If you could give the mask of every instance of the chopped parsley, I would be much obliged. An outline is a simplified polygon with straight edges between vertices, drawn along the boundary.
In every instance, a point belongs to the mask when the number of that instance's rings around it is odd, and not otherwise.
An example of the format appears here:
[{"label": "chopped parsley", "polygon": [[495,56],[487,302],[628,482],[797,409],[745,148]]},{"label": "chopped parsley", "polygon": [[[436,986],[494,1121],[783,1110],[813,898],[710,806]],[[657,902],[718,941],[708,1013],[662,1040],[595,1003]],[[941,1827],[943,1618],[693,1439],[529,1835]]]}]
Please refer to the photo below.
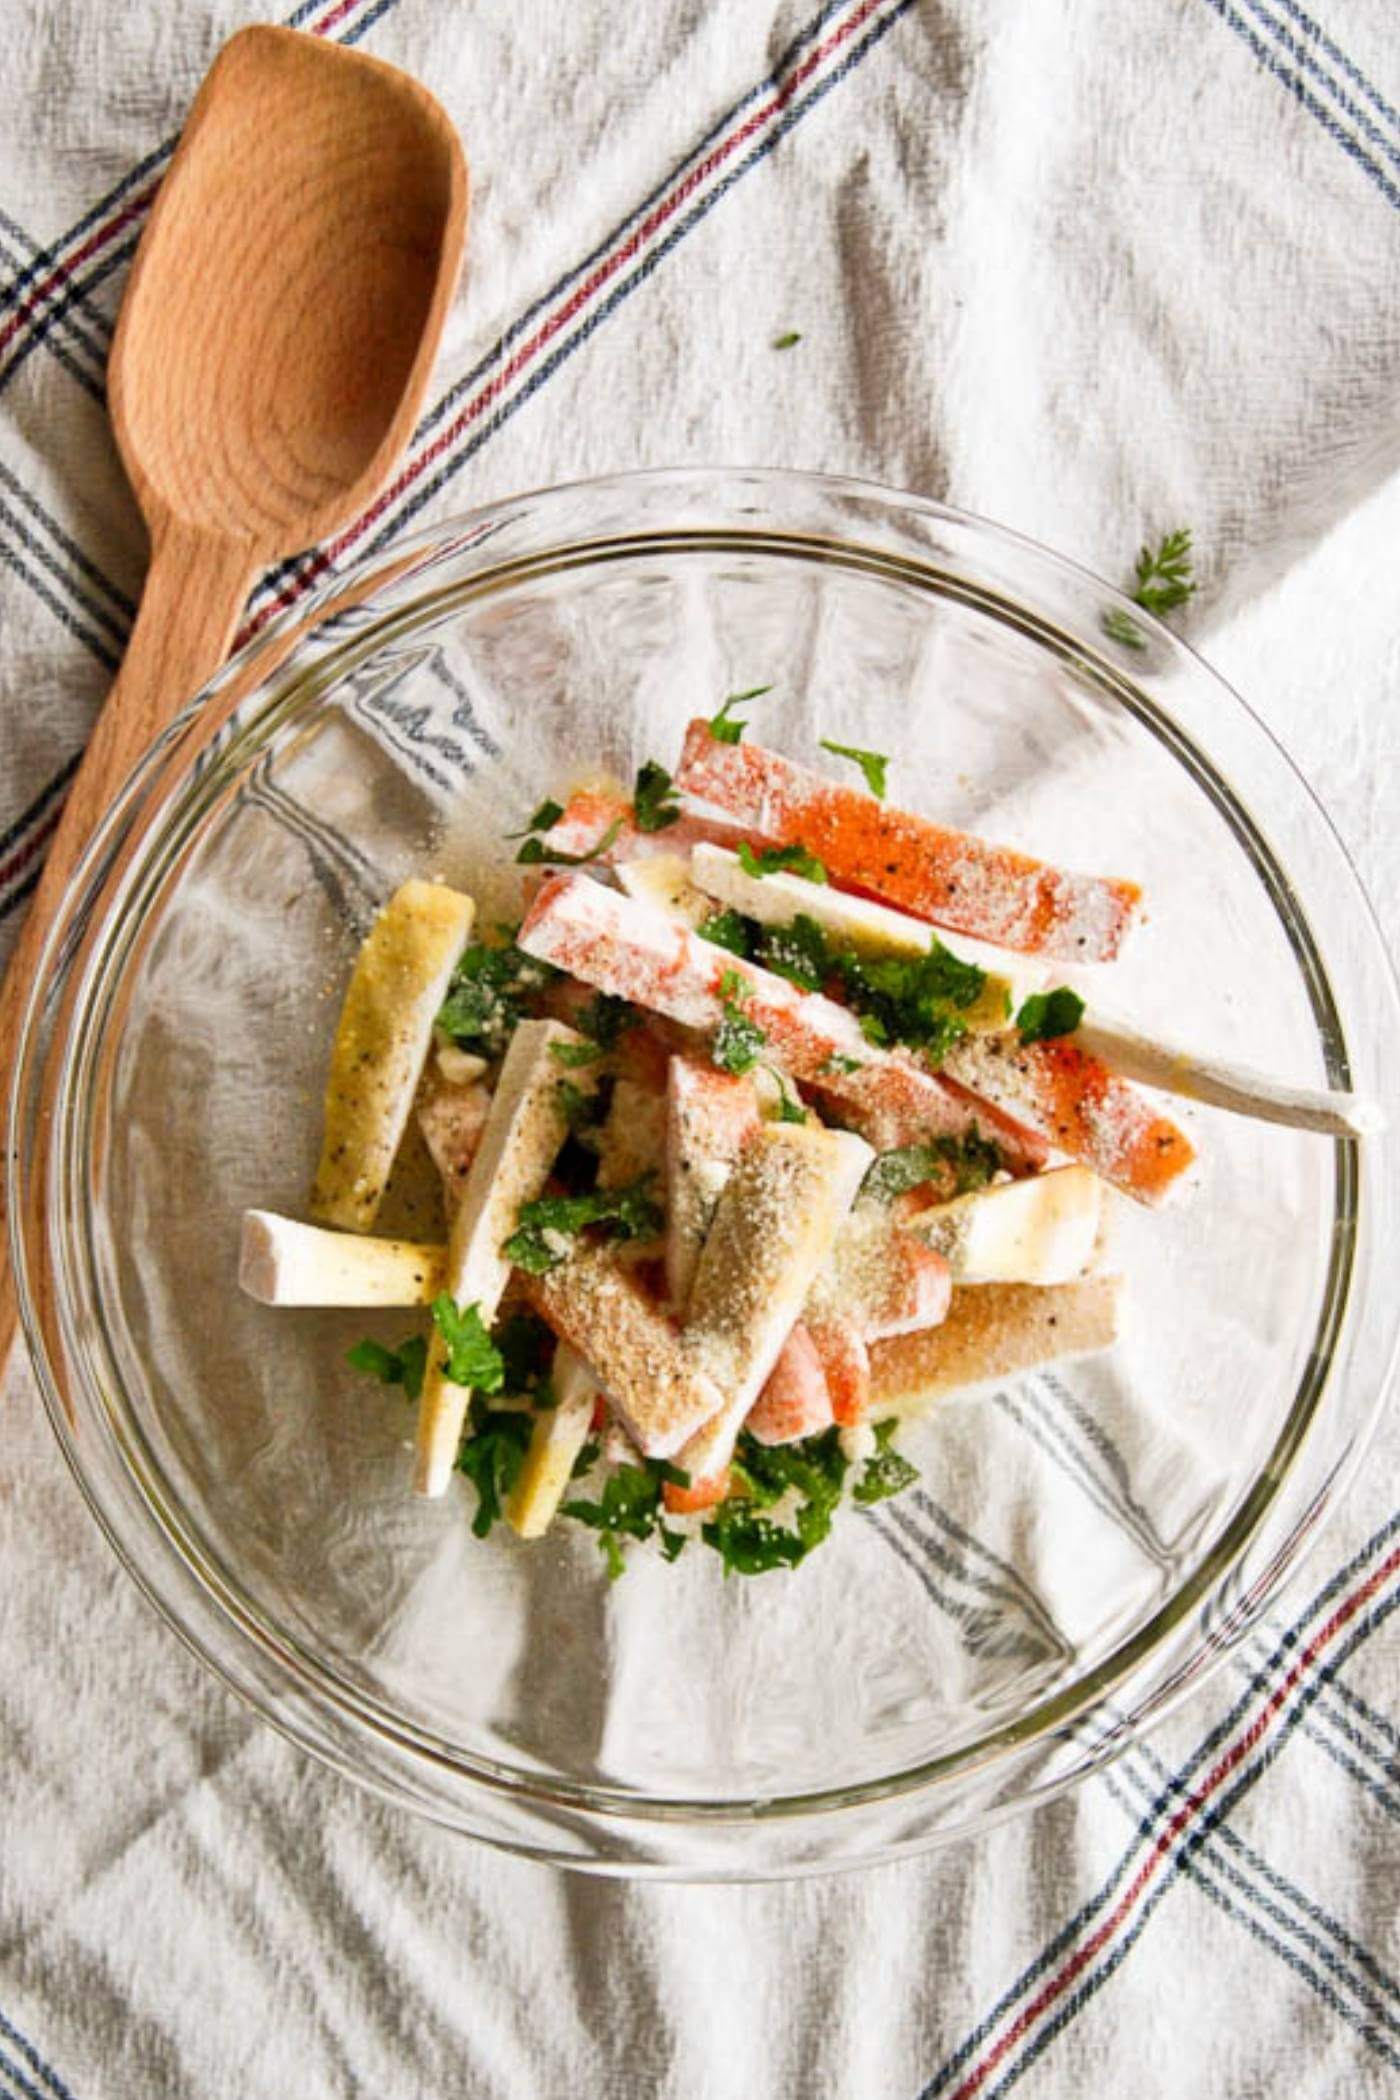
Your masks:
[{"label": "chopped parsley", "polygon": [[433,1302],[431,1310],[434,1324],[444,1345],[444,1375],[450,1383],[482,1393],[494,1393],[501,1390],[505,1373],[504,1362],[483,1321],[477,1303],[460,1310],[449,1293],[443,1291]]},{"label": "chopped parsley", "polygon": [[604,1053],[600,1045],[595,1041],[577,1043],[555,1040],[550,1043],[550,1053],[560,1065],[568,1069],[576,1069],[588,1066],[600,1060]]},{"label": "chopped parsley", "polygon": [[887,756],[862,748],[842,744],[830,739],[820,739],[820,748],[836,756],[850,759],[860,767],[870,792],[881,801],[885,799],[887,784],[887,771],[890,761]]},{"label": "chopped parsley", "polygon": [[978,999],[985,985],[985,973],[977,966],[960,960],[935,939],[927,954],[910,958],[891,957],[865,958],[847,950],[840,955],[839,968],[846,995],[863,1017],[873,1017],[886,1033],[874,1040],[895,1040],[916,1046],[936,1061],[967,1031],[960,1014]]},{"label": "chopped parsley", "polygon": [[701,937],[741,957],[750,958],[754,943],[752,937],[752,923],[734,909],[726,908],[713,913],[697,928]]},{"label": "chopped parsley", "polygon": [[654,833],[669,827],[679,820],[681,812],[671,775],[655,761],[648,760],[639,769],[634,786],[633,812],[637,830],[646,833]]},{"label": "chopped parsley", "polygon": [[738,849],[739,864],[748,875],[758,878],[778,872],[791,872],[815,883],[824,884],[828,881],[827,870],[821,861],[799,842],[760,849],[756,854],[746,840],[740,842]]},{"label": "chopped parsley", "polygon": [[546,1323],[532,1312],[514,1312],[502,1322],[493,1335],[503,1366],[503,1390],[535,1396],[548,1389],[548,1375],[555,1347],[555,1337]]},{"label": "chopped parsley", "polygon": [[1084,1000],[1068,987],[1057,987],[1049,992],[1031,994],[1018,1009],[1015,1023],[1023,1044],[1034,1044],[1070,1035],[1078,1028],[1085,1010]]},{"label": "chopped parsley", "polygon": [[530,957],[516,945],[510,928],[503,943],[474,943],[467,948],[457,964],[444,1001],[436,1017],[436,1027],[460,1047],[492,1057],[503,1053],[517,1024],[542,989],[558,974],[552,966]]},{"label": "chopped parsley", "polygon": [[741,1001],[751,995],[746,980],[736,971],[726,969],[720,980],[719,991],[723,1009],[723,1018],[711,1045],[712,1062],[736,1076],[742,1076],[754,1068],[767,1044],[767,1037],[763,1029],[743,1012]]},{"label": "chopped parsley", "polygon": [[1164,536],[1155,549],[1144,545],[1140,550],[1135,567],[1135,587],[1132,593],[1135,602],[1154,615],[1160,617],[1186,603],[1196,590],[1193,574],[1192,535],[1190,528],[1182,528]]},{"label": "chopped parsley", "polygon": [[1146,648],[1146,636],[1138,622],[1128,613],[1120,608],[1110,608],[1102,613],[1101,626],[1107,636],[1121,645],[1140,652]]},{"label": "chopped parsley", "polygon": [[597,1501],[576,1499],[564,1502],[561,1513],[597,1531],[611,1581],[625,1572],[622,1538],[657,1538],[667,1559],[674,1560],[684,1548],[687,1535],[666,1525],[662,1518],[662,1485],[667,1478],[688,1486],[690,1478],[674,1467],[651,1462],[641,1466],[623,1463],[607,1477]]},{"label": "chopped parsley", "polygon": [[642,1024],[644,1016],[629,1000],[600,992],[575,1017],[575,1025],[580,1032],[591,1039],[601,1053],[607,1053],[615,1048],[622,1034]]},{"label": "chopped parsley", "polygon": [[836,1074],[850,1074],[863,1069],[863,1063],[861,1059],[840,1053],[834,1052],[829,1055],[821,1069]]},{"label": "chopped parsley", "polygon": [[427,1341],[421,1334],[407,1338],[397,1349],[391,1349],[371,1338],[362,1339],[346,1352],[346,1361],[355,1370],[378,1379],[384,1384],[401,1386],[407,1399],[416,1403],[421,1394],[427,1362]]},{"label": "chopped parsley", "polygon": [[477,1491],[478,1505],[471,1527],[476,1537],[486,1537],[503,1513],[503,1505],[520,1478],[532,1431],[532,1417],[528,1411],[515,1409],[491,1409],[479,1398],[472,1399],[467,1428],[456,1462],[458,1469],[471,1479]]},{"label": "chopped parsley", "polygon": [[919,1478],[918,1469],[893,1448],[892,1439],[898,1424],[892,1419],[875,1425],[878,1450],[865,1463],[852,1491],[854,1501],[861,1505],[871,1505],[900,1493]]},{"label": "chopped parsley", "polygon": [[766,1063],[762,1068],[774,1082],[778,1095],[778,1119],[781,1123],[796,1124],[806,1124],[807,1112],[800,1099],[789,1090],[789,1081],[778,1067]]},{"label": "chopped parsley", "polygon": [[546,1274],[564,1259],[568,1250],[556,1242],[571,1239],[588,1227],[605,1226],[609,1238],[627,1240],[651,1238],[661,1230],[665,1218],[653,1193],[654,1173],[648,1172],[625,1186],[575,1195],[547,1196],[522,1204],[517,1215],[517,1228],[503,1244],[501,1251],[512,1263],[534,1275]]},{"label": "chopped parsley", "polygon": [[595,1126],[599,1118],[599,1100],[595,1091],[587,1091],[568,1079],[557,1081],[558,1091],[569,1131],[576,1136]]},{"label": "chopped parsley", "polygon": [[772,346],[774,350],[783,351],[796,346],[802,339],[801,331],[789,330],[775,336]]},{"label": "chopped parsley", "polygon": [[736,744],[741,741],[746,723],[732,715],[732,710],[765,695],[773,689],[770,683],[728,695],[717,714],[709,719],[710,733],[715,740],[727,744]]},{"label": "chopped parsley", "polygon": [[[1165,535],[1155,548],[1144,545],[1137,556],[1131,597],[1148,612],[1160,618],[1186,603],[1197,590],[1193,571],[1192,532],[1187,527]],[[1141,625],[1123,608],[1109,608],[1101,614],[1101,628],[1112,640],[1139,653],[1147,647],[1147,637]]]},{"label": "chopped parsley", "polygon": [[561,849],[550,847],[543,838],[534,835],[525,838],[515,857],[518,864],[576,866],[595,862],[612,847],[622,830],[624,820],[618,816],[592,848],[582,853],[570,853]]},{"label": "chopped parsley", "polygon": [[958,1195],[986,1186],[1003,1166],[998,1147],[975,1129],[960,1138],[943,1136],[880,1153],[869,1169],[861,1186],[860,1198],[886,1203],[930,1181],[941,1181],[951,1168]]},{"label": "chopped parsley", "polygon": [[[975,965],[961,960],[931,936],[929,951],[916,957],[863,957],[847,944],[831,939],[812,916],[800,913],[786,925],[763,925],[734,910],[713,913],[699,928],[702,936],[747,960],[754,961],[808,991],[821,991],[833,980],[855,1012],[865,1038],[879,1047],[894,1042],[910,1044],[936,1063],[967,1030],[962,1014],[983,995],[986,974]],[[858,1069],[857,1060],[827,1060],[833,1070]]]},{"label": "chopped parsley", "polygon": [[562,805],[550,799],[545,799],[528,818],[525,828],[518,832],[505,834],[508,839],[526,838],[531,833],[548,831],[565,813]]},{"label": "chopped parsley", "polygon": [[[848,1467],[835,1428],[799,1442],[775,1447],[764,1446],[746,1432],[740,1438],[732,1473],[735,1490],[702,1527],[703,1540],[722,1556],[726,1573],[758,1574],[776,1567],[793,1567],[829,1535],[833,1514],[840,1500]],[[792,1492],[798,1497],[790,1525],[765,1514]]]},{"label": "chopped parsley", "polygon": [[823,929],[808,914],[799,914],[789,925],[762,927],[758,944],[762,963],[776,974],[809,991],[820,991],[831,973],[831,950]]}]

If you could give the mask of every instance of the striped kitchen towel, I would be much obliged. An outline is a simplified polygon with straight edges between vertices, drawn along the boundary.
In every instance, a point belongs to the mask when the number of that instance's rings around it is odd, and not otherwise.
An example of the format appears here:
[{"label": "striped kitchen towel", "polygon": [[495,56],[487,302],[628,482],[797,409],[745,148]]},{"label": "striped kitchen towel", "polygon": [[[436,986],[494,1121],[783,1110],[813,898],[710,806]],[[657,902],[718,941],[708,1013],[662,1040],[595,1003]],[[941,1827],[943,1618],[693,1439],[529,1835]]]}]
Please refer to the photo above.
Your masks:
[{"label": "striped kitchen towel", "polygon": [[[1400,538],[1400,49],[1390,0],[1042,0],[655,0],[646,8],[422,0],[313,0],[285,19],[405,64],[434,87],[466,135],[476,183],[471,259],[426,416],[392,488],[333,544],[280,566],[249,602],[248,633],[344,563],[453,508],[593,471],[682,461],[798,465],[869,475],[994,515],[1116,576],[1147,531],[1189,521],[1202,557],[1188,631],[1282,736],[1334,814],[1388,925],[1400,922],[1400,719],[1390,550]],[[1394,1865],[1400,1814],[1400,1432],[1388,1425],[1364,1478],[1281,1604],[1169,1725],[1071,1797],[942,1854],[834,1881],[753,1890],[595,1885],[444,1840],[310,1767],[204,1676],[121,1580],[62,1469],[26,1368],[16,1365],[3,1403],[0,1568],[0,2100],[375,2094],[946,2100],[1005,2094],[1382,2095],[1400,2074],[1400,1946]],[[104,419],[103,369],[126,267],[191,93],[223,37],[260,11],[226,0],[114,10],[94,0],[9,0],[0,72],[0,939],[10,940],[132,616],[145,550]],[[1122,1452],[1048,1379],[997,1397],[997,1433],[1029,1439],[1068,1523],[1086,1506],[1150,1549]],[[888,1545],[956,1622],[986,1588],[986,1559],[926,1492],[881,1517]]]}]

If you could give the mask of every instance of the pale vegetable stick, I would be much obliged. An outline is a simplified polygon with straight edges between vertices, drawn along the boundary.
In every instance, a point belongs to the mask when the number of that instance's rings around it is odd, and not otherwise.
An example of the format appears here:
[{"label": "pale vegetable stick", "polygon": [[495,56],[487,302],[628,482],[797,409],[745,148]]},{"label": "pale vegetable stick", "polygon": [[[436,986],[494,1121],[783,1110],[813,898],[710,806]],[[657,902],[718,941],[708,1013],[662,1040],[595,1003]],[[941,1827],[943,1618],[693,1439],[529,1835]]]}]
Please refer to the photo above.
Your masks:
[{"label": "pale vegetable stick", "polygon": [[1340,1137],[1376,1135],[1386,1126],[1380,1106],[1350,1093],[1295,1086],[1227,1061],[1206,1057],[1148,1038],[1124,1024],[1091,1014],[1079,1025],[1072,1040],[1124,1078],[1255,1119]]},{"label": "pale vegetable stick", "polygon": [[[559,967],[604,991],[631,1000],[712,1036],[735,1007],[763,1032],[763,1055],[797,1080],[818,1083],[851,1122],[879,1128],[881,1148],[937,1135],[964,1135],[988,1123],[988,1113],[904,1052],[880,1049],[868,1043],[853,1012],[820,994],[801,992],[788,981],[705,941],[685,926],[578,872],[551,875],[540,887],[517,939],[525,952]],[[996,1135],[1019,1161],[1044,1155],[1038,1139],[1023,1132],[1019,1154],[1015,1130],[997,1119]]]},{"label": "pale vegetable stick", "polygon": [[446,1269],[446,1248],[396,1239],[354,1235],[325,1229],[262,1210],[248,1210],[243,1217],[239,1277],[242,1290],[264,1304],[287,1307],[404,1307],[428,1305],[443,1288]]},{"label": "pale vegetable stick", "polygon": [[[502,1246],[516,1228],[520,1206],[540,1195],[569,1128],[560,1083],[566,1076],[586,1091],[597,1082],[588,1066],[566,1072],[552,1053],[556,1045],[580,1045],[584,1038],[555,1021],[527,1020],[517,1025],[501,1069],[489,1117],[470,1170],[449,1243],[446,1286],[460,1311],[475,1305],[485,1326],[492,1324],[513,1267]],[[450,1481],[471,1393],[446,1377],[446,1351],[440,1334],[433,1334],[419,1409],[414,1486],[420,1496],[441,1496]]]},{"label": "pale vegetable stick", "polygon": [[507,1523],[521,1538],[534,1539],[544,1535],[557,1511],[571,1477],[573,1466],[587,1439],[600,1389],[590,1369],[566,1343],[556,1346],[550,1380],[555,1406],[536,1415],[521,1472],[503,1507]]},{"label": "pale vegetable stick", "polygon": [[666,1273],[668,1294],[673,1308],[682,1313],[687,1305],[700,1255],[721,1195],[741,1151],[763,1124],[752,1079],[724,1073],[688,1057],[673,1056],[668,1065]]},{"label": "pale vegetable stick", "polygon": [[986,1188],[905,1216],[898,1227],[944,1257],[957,1284],[1014,1282],[1044,1286],[1066,1283],[1083,1274],[1093,1257],[1101,1214],[1102,1183],[1084,1166],[1070,1165],[1019,1181]]},{"label": "pale vegetable stick", "polygon": [[723,1395],[670,1321],[611,1247],[583,1243],[546,1274],[520,1278],[525,1299],[590,1365],[635,1443],[648,1457],[669,1458],[720,1407]]},{"label": "pale vegetable stick", "polygon": [[1194,1149],[1179,1128],[1081,1046],[1073,1036],[1026,1044],[1015,1029],[999,1035],[967,1036],[953,1044],[942,1060],[941,1071],[1142,1203],[1158,1204],[1194,1159]]},{"label": "pale vegetable stick", "polygon": [[679,1463],[696,1480],[709,1480],[728,1465],[737,1434],[763,1387],[850,1210],[873,1155],[857,1136],[806,1125],[769,1124],[744,1148],[722,1196],[696,1272],[684,1337],[724,1396],[722,1408],[684,1448]]},{"label": "pale vegetable stick", "polygon": [[319,1221],[363,1232],[372,1227],[431,1045],[434,1021],[471,930],[475,907],[468,897],[439,884],[412,879],[401,886],[382,908],[358,954],[338,1023],[325,1098],[324,1138],[310,1206]]},{"label": "pale vegetable stick", "polygon": [[1140,893],[1133,883],[1062,871],[1013,849],[938,826],[926,818],[889,806],[846,784],[837,784],[751,742],[721,743],[702,719],[690,723],[675,780],[680,787],[725,811],[740,826],[782,844],[802,844],[822,861],[832,879],[901,908],[914,916],[1006,947],[1077,963],[1104,962],[1116,955],[1137,915]]},{"label": "pale vegetable stick", "polygon": [[607,1116],[597,1136],[598,1158],[598,1187],[606,1189],[624,1186],[649,1173],[656,1177],[656,1195],[660,1201],[664,1187],[667,1140],[667,1101],[664,1093],[622,1076],[616,1080]]},{"label": "pale vegetable stick", "polygon": [[875,1345],[871,1352],[872,1386],[870,1418],[922,1414],[947,1394],[999,1382],[1041,1365],[1106,1349],[1117,1338],[1121,1277],[1096,1276],[1079,1281],[1045,1288],[1019,1284],[991,1284],[955,1289],[947,1319],[937,1328]]},{"label": "pale vegetable stick", "polygon": [[629,896],[697,929],[715,910],[714,900],[695,884],[691,876],[691,859],[679,854],[663,854],[651,858],[630,860],[619,865],[616,871],[619,884]]},{"label": "pale vegetable stick", "polygon": [[767,926],[788,926],[801,914],[813,920],[828,935],[866,957],[910,959],[928,955],[935,939],[957,959],[974,965],[985,973],[985,982],[975,1002],[958,1010],[960,1019],[973,1030],[1000,1029],[1025,997],[1045,984],[1046,965],[952,932],[942,932],[888,906],[782,870],[760,876],[746,872],[737,853],[702,842],[693,849],[690,862],[693,883],[717,902]]},{"label": "pale vegetable stick", "polygon": [[882,1206],[866,1204],[857,1207],[844,1223],[830,1259],[816,1279],[807,1301],[806,1315],[811,1325],[840,1317],[869,1342],[935,1325],[946,1315],[951,1288],[949,1264],[922,1234],[907,1229]]},{"label": "pale vegetable stick", "polygon": [[454,1215],[490,1113],[491,1091],[478,1083],[457,1084],[437,1076],[429,1080],[419,1098],[416,1116],[421,1134],[442,1181],[445,1212],[449,1219]]}]

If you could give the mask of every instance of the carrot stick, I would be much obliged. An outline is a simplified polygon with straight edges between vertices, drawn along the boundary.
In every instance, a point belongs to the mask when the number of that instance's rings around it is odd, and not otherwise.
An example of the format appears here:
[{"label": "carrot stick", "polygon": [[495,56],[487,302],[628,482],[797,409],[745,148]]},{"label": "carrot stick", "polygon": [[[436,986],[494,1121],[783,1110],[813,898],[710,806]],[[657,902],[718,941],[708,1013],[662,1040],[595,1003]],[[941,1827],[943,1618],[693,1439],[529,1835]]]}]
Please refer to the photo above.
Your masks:
[{"label": "carrot stick", "polygon": [[835,784],[756,744],[718,742],[702,718],[690,723],[676,780],[682,789],[722,809],[741,827],[783,844],[802,843],[823,863],[832,881],[926,920],[1027,953],[1080,963],[1112,960],[1136,916],[1141,892],[1132,883],[1063,871],[1008,847],[938,826],[922,816],[891,808],[849,785]]}]

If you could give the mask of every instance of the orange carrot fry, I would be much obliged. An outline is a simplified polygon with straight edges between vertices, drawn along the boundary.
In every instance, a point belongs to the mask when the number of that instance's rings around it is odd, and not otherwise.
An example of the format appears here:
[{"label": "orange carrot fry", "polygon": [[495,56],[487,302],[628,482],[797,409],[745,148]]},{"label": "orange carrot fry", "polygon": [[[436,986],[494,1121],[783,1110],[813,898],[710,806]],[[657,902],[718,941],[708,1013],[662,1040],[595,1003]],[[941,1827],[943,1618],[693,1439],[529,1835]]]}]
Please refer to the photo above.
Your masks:
[{"label": "orange carrot fry", "polygon": [[1066,1037],[1024,1045],[1014,1030],[1002,1034],[963,1038],[944,1059],[944,1074],[972,1089],[1137,1200],[1158,1203],[1194,1159],[1194,1149],[1178,1127],[1156,1111],[1140,1092]]},{"label": "orange carrot fry", "polygon": [[821,860],[835,883],[901,908],[917,918],[1018,950],[1079,963],[1106,961],[1116,955],[1137,914],[1141,892],[1131,883],[1063,871],[1018,852],[893,808],[849,785],[837,784],[747,740],[728,745],[715,739],[703,718],[690,723],[676,777],[678,786],[726,811],[740,827],[783,844],[801,843]]},{"label": "orange carrot fry", "polygon": [[797,1441],[829,1427],[833,1419],[833,1408],[822,1359],[805,1325],[799,1321],[792,1329],[758,1399],[747,1418],[746,1427],[761,1444],[776,1445]]},{"label": "orange carrot fry", "polygon": [[810,1338],[822,1363],[834,1420],[843,1427],[855,1425],[864,1419],[870,1398],[870,1358],[864,1339],[849,1320],[834,1316],[810,1323]]},{"label": "orange carrot fry", "polygon": [[732,1484],[730,1471],[727,1466],[721,1472],[702,1479],[693,1479],[687,1488],[670,1481],[664,1482],[662,1491],[664,1505],[668,1513],[677,1515],[697,1513],[711,1508],[727,1499]]},{"label": "orange carrot fry", "polygon": [[518,936],[521,948],[614,996],[625,998],[711,1036],[736,1012],[762,1032],[761,1056],[800,1081],[817,1081],[857,1131],[867,1117],[923,1140],[940,1135],[963,1136],[987,1120],[979,1108],[904,1051],[879,1049],[867,1041],[853,1012],[819,993],[803,993],[790,982],[704,940],[683,925],[577,871],[552,874],[542,883]]}]

